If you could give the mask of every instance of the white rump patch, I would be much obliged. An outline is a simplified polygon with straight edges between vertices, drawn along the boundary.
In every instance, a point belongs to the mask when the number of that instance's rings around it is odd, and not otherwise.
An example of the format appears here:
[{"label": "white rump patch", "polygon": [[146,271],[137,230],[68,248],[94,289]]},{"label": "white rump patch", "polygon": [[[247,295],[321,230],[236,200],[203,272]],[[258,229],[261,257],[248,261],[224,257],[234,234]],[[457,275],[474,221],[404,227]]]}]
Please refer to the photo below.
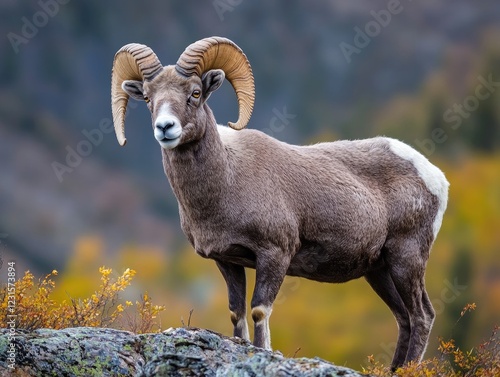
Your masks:
[{"label": "white rump patch", "polygon": [[390,138],[383,138],[389,142],[389,146],[391,151],[400,157],[412,163],[416,169],[420,177],[424,182],[429,191],[438,198],[439,204],[438,211],[434,220],[433,227],[434,239],[435,239],[442,223],[442,219],[447,205],[449,184],[445,176],[442,171],[428,161],[429,160],[420,153],[408,145],[398,140]]}]

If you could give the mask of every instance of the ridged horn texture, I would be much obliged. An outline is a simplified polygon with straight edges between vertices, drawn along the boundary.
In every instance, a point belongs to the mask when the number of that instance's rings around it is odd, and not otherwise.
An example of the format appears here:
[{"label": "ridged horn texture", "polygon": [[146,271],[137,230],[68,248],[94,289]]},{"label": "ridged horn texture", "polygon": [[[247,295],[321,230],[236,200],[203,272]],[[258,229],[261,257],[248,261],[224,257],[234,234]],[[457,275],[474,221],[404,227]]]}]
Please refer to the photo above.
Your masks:
[{"label": "ridged horn texture", "polygon": [[188,46],[179,58],[176,64],[176,70],[181,74],[185,76],[197,75],[201,78],[204,73],[212,69],[222,69],[227,79],[231,84],[236,92],[239,108],[239,116],[236,123],[229,122],[228,124],[231,128],[239,130],[245,128],[249,121],[252,113],[255,97],[255,93],[254,80],[250,64],[246,56],[240,48],[233,42],[227,38],[219,37],[210,37],[198,41]]},{"label": "ridged horn texture", "polygon": [[125,132],[125,117],[129,96],[121,87],[124,80],[128,80],[151,81],[163,68],[156,54],[147,46],[135,43],[124,45],[115,55],[112,71],[111,97],[112,99],[112,112],[115,132],[119,143],[122,147],[126,143]]}]

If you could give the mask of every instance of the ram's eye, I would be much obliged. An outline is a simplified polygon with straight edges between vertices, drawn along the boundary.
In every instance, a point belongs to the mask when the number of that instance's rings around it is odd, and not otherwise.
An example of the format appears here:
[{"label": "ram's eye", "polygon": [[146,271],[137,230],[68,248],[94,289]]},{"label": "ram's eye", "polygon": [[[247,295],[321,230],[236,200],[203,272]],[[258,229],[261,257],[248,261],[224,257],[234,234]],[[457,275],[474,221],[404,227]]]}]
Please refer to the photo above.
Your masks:
[{"label": "ram's eye", "polygon": [[196,99],[200,97],[201,93],[200,90],[194,90],[192,94],[192,97],[196,98]]},{"label": "ram's eye", "polygon": [[147,103],[151,102],[150,101],[149,97],[145,96],[144,99],[145,102]]}]

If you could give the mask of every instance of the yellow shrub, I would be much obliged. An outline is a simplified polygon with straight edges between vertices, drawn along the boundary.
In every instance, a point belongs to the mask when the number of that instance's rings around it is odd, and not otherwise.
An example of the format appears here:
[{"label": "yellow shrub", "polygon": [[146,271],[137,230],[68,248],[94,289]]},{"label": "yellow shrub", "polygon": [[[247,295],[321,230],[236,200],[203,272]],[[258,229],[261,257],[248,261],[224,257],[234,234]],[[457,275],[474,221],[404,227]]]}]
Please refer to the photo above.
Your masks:
[{"label": "yellow shrub", "polygon": [[[398,369],[395,373],[391,373],[390,368],[376,361],[372,354],[368,358],[369,366],[363,369],[363,372],[382,377],[389,376],[410,377],[500,377],[500,349],[499,328],[495,327],[489,339],[478,346],[468,351],[462,350],[456,346],[453,339],[446,341],[441,338],[439,341],[439,348],[440,356],[425,360],[419,363],[410,363],[403,367]],[[460,314],[457,324],[464,315],[468,312],[476,309],[475,303],[466,305]]]},{"label": "yellow shrub", "polygon": [[34,275],[27,271],[22,278],[15,283],[14,297],[15,297],[14,313],[10,311],[7,287],[2,287],[0,291],[0,327],[7,327],[7,314],[14,314],[16,318],[16,328],[30,330],[41,328],[48,328],[57,329],[82,326],[97,327],[106,327],[119,325],[124,315],[132,325],[131,330],[142,333],[158,329],[157,315],[166,308],[152,304],[148,295],[143,295],[140,301],[135,302],[137,314],[132,314],[126,311],[134,305],[129,301],[120,303],[119,293],[129,286],[136,272],[127,268],[122,275],[112,279],[112,269],[100,267],[99,272],[101,276],[98,290],[85,299],[76,299],[70,298],[59,303],[53,299],[52,293],[56,285],[53,279],[57,274],[56,270],[35,282]]}]

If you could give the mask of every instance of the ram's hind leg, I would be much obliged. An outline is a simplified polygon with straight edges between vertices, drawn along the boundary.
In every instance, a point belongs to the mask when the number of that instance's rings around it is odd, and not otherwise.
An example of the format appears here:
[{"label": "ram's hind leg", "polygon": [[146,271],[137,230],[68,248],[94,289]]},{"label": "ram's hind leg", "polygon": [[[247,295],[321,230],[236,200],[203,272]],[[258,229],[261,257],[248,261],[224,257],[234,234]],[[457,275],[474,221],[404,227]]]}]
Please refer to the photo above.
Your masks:
[{"label": "ram's hind leg", "polygon": [[217,261],[217,265],[223,276],[226,282],[228,290],[229,308],[231,315],[231,320],[234,326],[233,335],[249,341],[249,336],[248,325],[246,317],[246,276],[244,267],[228,263],[225,263]]},{"label": "ram's hind leg", "polygon": [[405,362],[416,361],[420,361],[426,349],[434,318],[434,312],[426,291],[424,282],[425,270],[428,254],[428,249],[424,251],[417,241],[413,239],[406,239],[397,243],[398,247],[390,249],[386,258],[391,277],[397,290],[403,301],[409,315],[411,326],[411,334]]},{"label": "ram's hind leg", "polygon": [[396,348],[391,365],[391,369],[394,371],[399,367],[403,365],[405,361],[408,349],[411,333],[410,319],[404,303],[395,286],[387,267],[384,266],[382,269],[371,272],[366,275],[365,278],[370,285],[388,306],[394,315],[398,325],[399,334]]},{"label": "ram's hind leg", "polygon": [[425,288],[425,283],[426,282],[422,281],[422,285],[423,289],[422,294],[422,301],[425,312],[427,316],[427,322],[429,322],[431,327],[433,325],[435,317],[435,311],[432,305],[427,292]]}]

